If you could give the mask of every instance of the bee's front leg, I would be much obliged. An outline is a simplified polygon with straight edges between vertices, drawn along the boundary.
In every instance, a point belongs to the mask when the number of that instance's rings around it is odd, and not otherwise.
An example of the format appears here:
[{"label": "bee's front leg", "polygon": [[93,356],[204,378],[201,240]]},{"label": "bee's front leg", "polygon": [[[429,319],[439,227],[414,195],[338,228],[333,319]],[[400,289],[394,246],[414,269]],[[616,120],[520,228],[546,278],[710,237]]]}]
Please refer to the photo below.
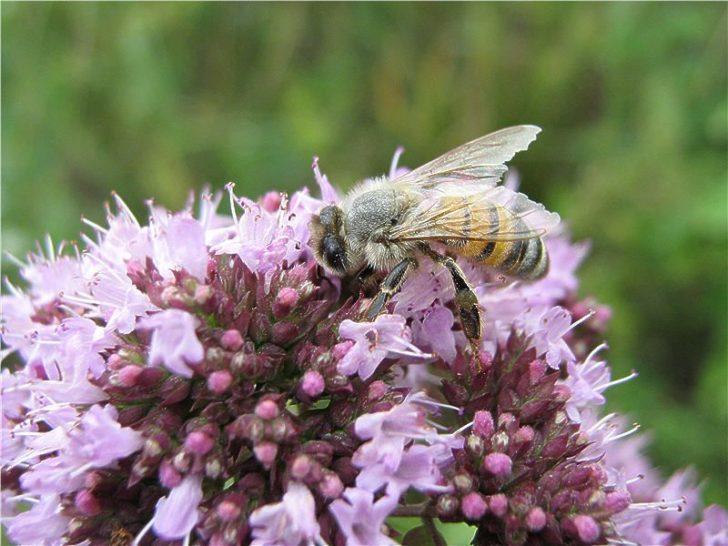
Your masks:
[{"label": "bee's front leg", "polygon": [[417,261],[413,258],[406,258],[392,269],[382,282],[379,292],[370,305],[366,312],[366,316],[369,321],[374,320],[382,311],[384,307],[391,298],[401,287],[408,273],[417,266]]}]

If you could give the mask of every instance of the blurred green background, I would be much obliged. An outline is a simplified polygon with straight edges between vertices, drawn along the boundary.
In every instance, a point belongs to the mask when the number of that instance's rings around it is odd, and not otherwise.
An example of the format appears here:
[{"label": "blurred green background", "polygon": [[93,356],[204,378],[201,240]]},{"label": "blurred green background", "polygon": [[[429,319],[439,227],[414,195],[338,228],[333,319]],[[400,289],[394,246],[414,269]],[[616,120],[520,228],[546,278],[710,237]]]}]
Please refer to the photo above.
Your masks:
[{"label": "blurred green background", "polygon": [[638,368],[641,378],[607,393],[612,407],[628,413],[654,435],[650,454],[664,473],[693,463],[706,481],[707,500],[726,503],[727,380],[726,327],[726,145],[726,4],[547,4],[182,4],[2,3],[2,225],[5,250],[21,256],[47,231],[57,240],[78,238],[80,215],[103,221],[102,202],[116,189],[140,215],[149,196],[170,207],[181,207],[190,189],[236,181],[240,192],[253,196],[273,188],[288,190],[312,183],[311,156],[320,155],[323,169],[339,187],[385,170],[396,145],[406,145],[405,163],[413,166],[474,137],[513,123],[535,123],[545,128],[537,143],[515,161],[523,176],[523,190],[568,218],[576,237],[592,239],[594,252],[583,269],[583,294],[591,293],[614,308],[609,357],[618,377]]}]

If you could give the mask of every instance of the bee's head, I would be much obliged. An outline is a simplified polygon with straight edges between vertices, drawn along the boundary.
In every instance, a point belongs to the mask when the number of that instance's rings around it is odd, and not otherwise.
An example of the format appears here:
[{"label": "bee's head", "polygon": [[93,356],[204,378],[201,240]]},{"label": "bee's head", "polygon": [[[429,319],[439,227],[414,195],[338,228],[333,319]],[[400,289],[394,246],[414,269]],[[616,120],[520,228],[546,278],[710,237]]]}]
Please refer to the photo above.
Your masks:
[{"label": "bee's head", "polygon": [[343,214],[340,208],[332,204],[323,208],[318,215],[311,216],[311,245],[317,261],[326,269],[338,275],[344,276],[349,270],[349,261],[347,257],[347,248],[343,225]]}]

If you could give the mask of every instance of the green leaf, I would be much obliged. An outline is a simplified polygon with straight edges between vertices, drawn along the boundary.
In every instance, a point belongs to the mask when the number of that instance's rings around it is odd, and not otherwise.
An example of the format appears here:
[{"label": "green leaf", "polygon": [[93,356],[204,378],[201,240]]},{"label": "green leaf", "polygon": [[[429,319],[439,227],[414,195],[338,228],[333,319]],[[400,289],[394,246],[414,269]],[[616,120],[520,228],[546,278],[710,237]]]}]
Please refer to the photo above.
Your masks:
[{"label": "green leaf", "polygon": [[[406,546],[435,546],[445,543],[444,539],[440,533],[435,528],[429,529],[425,525],[421,525],[407,532],[403,538],[402,544]],[[433,531],[439,540],[436,541]]]}]

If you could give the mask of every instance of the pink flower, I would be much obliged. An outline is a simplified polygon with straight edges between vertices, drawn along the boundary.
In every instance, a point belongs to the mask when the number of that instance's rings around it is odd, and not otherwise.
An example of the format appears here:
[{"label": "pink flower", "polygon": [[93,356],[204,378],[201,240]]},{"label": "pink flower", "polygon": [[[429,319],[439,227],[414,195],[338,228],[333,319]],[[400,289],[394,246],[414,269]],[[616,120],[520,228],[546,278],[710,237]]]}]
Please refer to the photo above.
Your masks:
[{"label": "pink flower", "polygon": [[194,374],[188,364],[195,364],[201,361],[204,355],[204,350],[195,333],[197,319],[187,312],[176,309],[169,309],[142,320],[139,324],[139,328],[153,330],[148,361],[151,366],[162,365],[171,371],[185,377],[190,377]]},{"label": "pink flower", "polygon": [[307,487],[297,482],[291,482],[280,503],[265,505],[255,510],[250,517],[250,524],[253,528],[253,540],[250,546],[298,546],[302,543],[314,543],[320,539],[320,528],[316,519],[314,499]]},{"label": "pink flower", "polygon": [[356,322],[349,320],[344,320],[339,327],[339,334],[342,339],[354,341],[354,345],[338,363],[338,370],[345,375],[351,375],[358,374],[361,379],[366,380],[374,373],[381,362],[389,356],[406,356],[418,358],[429,357],[409,341],[409,331],[405,324],[405,319],[397,315],[380,315],[372,322]]},{"label": "pink flower", "polygon": [[384,521],[395,508],[398,500],[389,496],[383,496],[374,503],[374,495],[369,491],[353,488],[347,488],[343,494],[344,500],[338,499],[331,503],[329,510],[334,515],[339,527],[345,536],[347,546],[370,546],[374,545],[381,546],[393,545],[398,543],[382,533],[382,525]]},{"label": "pink flower", "polygon": [[197,475],[189,475],[178,485],[172,489],[167,497],[163,498],[158,502],[152,522],[152,526],[157,536],[169,540],[179,539],[188,536],[199,519],[198,506],[203,497],[201,485],[201,477]]}]

